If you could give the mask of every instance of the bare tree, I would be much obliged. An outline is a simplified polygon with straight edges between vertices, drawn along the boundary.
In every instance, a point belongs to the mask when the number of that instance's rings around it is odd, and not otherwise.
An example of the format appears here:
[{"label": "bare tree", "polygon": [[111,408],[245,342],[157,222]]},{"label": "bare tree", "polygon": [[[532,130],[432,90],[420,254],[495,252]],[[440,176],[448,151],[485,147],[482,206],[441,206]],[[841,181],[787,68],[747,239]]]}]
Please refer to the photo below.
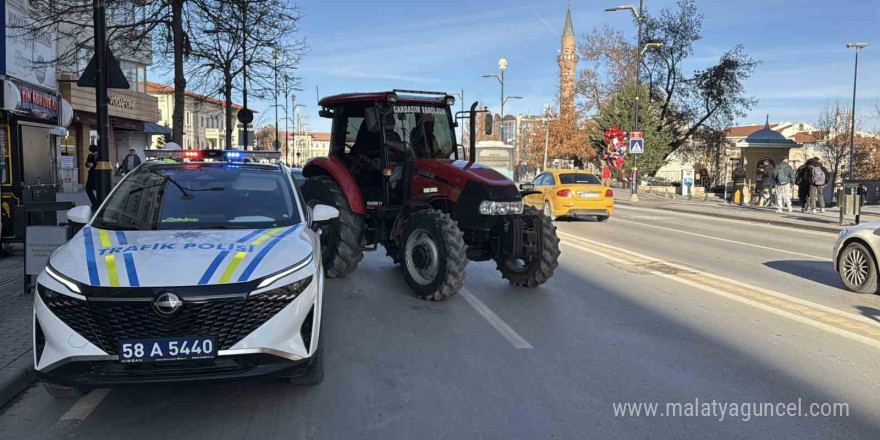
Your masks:
[{"label": "bare tree", "polygon": [[[830,183],[835,183],[844,170],[848,167],[848,161],[850,149],[850,141],[852,108],[844,103],[840,98],[828,101],[825,107],[820,110],[815,126],[821,132],[823,139],[817,144],[817,148],[832,176]],[[856,132],[860,131],[860,123],[856,119]]]},{"label": "bare tree", "polygon": [[[192,8],[187,30],[191,36],[192,54],[188,64],[187,74],[197,89],[211,95],[219,91],[224,95],[225,107],[226,144],[229,149],[232,144],[232,131],[235,126],[232,97],[234,90],[242,90],[243,80],[247,79],[249,96],[266,97],[279,92],[275,88],[275,74],[283,79],[285,73],[296,69],[307,47],[304,40],[296,38],[300,16],[296,7],[283,0],[188,0]],[[299,79],[287,73],[295,88]],[[247,21],[243,11],[247,9]],[[248,78],[243,77],[246,69]]]},{"label": "bare tree", "polygon": [[625,84],[634,80],[636,63],[637,58],[634,45],[628,42],[621,32],[606,26],[600,29],[594,29],[591,33],[583,35],[577,49],[582,61],[582,67],[578,74],[575,87],[576,92],[582,99],[578,102],[579,109],[582,113],[586,114],[596,111],[611,99],[616,92]]}]

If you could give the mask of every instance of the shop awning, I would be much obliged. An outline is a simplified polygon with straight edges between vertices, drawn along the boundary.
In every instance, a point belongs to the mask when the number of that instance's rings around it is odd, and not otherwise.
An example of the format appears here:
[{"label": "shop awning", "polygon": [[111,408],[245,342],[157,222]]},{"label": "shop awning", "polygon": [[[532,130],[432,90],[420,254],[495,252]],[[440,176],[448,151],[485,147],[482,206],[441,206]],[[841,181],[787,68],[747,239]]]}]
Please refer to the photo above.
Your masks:
[{"label": "shop awning", "polygon": [[155,123],[148,122],[144,122],[144,133],[148,134],[167,135],[171,135],[173,131],[169,128]]},{"label": "shop awning", "polygon": [[111,117],[111,124],[114,131],[144,132],[145,122],[124,118],[119,118]]}]

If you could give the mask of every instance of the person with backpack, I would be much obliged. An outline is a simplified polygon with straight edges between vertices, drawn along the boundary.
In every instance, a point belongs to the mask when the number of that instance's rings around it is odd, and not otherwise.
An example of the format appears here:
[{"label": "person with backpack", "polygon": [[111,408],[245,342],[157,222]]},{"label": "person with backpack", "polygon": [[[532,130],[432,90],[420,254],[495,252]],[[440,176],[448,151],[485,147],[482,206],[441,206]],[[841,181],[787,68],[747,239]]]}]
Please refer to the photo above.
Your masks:
[{"label": "person with backpack", "polygon": [[806,213],[825,213],[825,203],[823,191],[824,187],[827,185],[826,174],[819,159],[815,159],[812,164],[808,169],[808,177],[810,186],[809,193],[809,203]]},{"label": "person with backpack", "polygon": [[775,185],[775,169],[773,165],[771,165],[769,160],[764,160],[761,169],[761,185],[759,206],[770,206],[773,201],[773,197],[772,190]]},{"label": "person with backpack", "polygon": [[731,204],[736,203],[742,206],[744,203],[745,194],[744,189],[744,185],[747,174],[741,163],[738,163],[732,173],[733,189],[730,202]]},{"label": "person with backpack", "polygon": [[795,180],[794,172],[788,161],[788,157],[782,159],[782,163],[777,167],[775,168],[776,200],[777,207],[776,212],[781,214],[783,208],[787,206],[788,212],[792,212],[791,187]]},{"label": "person with backpack", "polygon": [[810,158],[802,165],[796,171],[795,183],[798,188],[798,199],[802,205],[801,212],[805,212],[809,202],[809,186],[808,174],[809,168],[812,164],[814,159]]}]

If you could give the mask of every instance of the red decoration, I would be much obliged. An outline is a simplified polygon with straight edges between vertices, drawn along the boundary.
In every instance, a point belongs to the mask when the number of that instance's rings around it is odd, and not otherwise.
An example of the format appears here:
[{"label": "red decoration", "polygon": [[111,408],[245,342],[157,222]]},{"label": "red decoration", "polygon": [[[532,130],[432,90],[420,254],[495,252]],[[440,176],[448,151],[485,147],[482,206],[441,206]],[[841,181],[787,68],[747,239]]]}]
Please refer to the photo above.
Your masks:
[{"label": "red decoration", "polygon": [[606,145],[605,151],[603,152],[602,159],[605,160],[609,167],[615,169],[619,169],[623,166],[627,149],[625,142],[625,134],[619,127],[615,126],[607,129],[604,134]]}]

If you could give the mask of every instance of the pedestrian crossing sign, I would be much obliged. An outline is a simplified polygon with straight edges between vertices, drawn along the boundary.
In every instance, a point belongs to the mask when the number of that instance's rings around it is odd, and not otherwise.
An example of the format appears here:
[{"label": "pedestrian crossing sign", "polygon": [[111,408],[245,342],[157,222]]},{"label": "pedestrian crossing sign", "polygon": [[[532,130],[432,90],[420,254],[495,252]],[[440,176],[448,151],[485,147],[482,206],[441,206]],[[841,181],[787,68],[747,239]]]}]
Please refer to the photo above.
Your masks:
[{"label": "pedestrian crossing sign", "polygon": [[644,151],[644,139],[630,139],[629,153],[633,154],[642,154]]}]

